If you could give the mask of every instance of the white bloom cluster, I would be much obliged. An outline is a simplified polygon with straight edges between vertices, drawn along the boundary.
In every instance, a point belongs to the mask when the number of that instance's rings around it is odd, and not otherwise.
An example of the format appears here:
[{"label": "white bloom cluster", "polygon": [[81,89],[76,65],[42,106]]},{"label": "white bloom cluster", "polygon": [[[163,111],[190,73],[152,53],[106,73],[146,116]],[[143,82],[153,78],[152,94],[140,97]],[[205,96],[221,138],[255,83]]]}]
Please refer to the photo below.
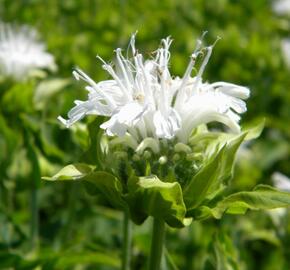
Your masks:
[{"label": "white bloom cluster", "polygon": [[54,59],[52,55],[46,52],[46,48],[44,44],[38,41],[37,32],[33,29],[27,26],[19,26],[2,23],[0,23],[0,74],[9,77],[13,77],[14,79],[21,80],[25,79],[30,72],[35,69],[43,68],[47,68],[54,69],[55,67]]},{"label": "white bloom cluster", "polygon": [[273,3],[272,7],[274,12],[279,15],[285,15],[290,14],[290,0],[275,0]]},{"label": "white bloom cluster", "polygon": [[290,68],[290,38],[284,38],[286,39],[282,39],[281,44],[282,54],[285,62],[288,67]]},{"label": "white bloom cluster", "polygon": [[[284,229],[285,227],[282,223],[284,218],[287,213],[287,208],[276,208],[267,211],[271,218],[272,218],[273,222],[281,232],[282,233],[284,233]],[[290,192],[290,179],[285,175],[279,172],[274,172],[272,176],[271,176],[274,186],[282,191],[286,192]]]},{"label": "white bloom cluster", "polygon": [[[179,142],[187,143],[192,131],[201,124],[206,124],[213,121],[222,123],[229,127],[233,132],[240,132],[239,114],[246,112],[246,103],[242,100],[249,97],[249,88],[225,82],[206,83],[202,81],[202,75],[211,55],[214,46],[202,47],[202,39],[198,40],[197,44],[184,75],[182,78],[172,76],[169,71],[170,47],[172,40],[168,38],[162,40],[162,46],[157,50],[154,59],[144,60],[143,56],[135,49],[135,35],[132,35],[130,43],[132,58],[125,58],[119,47],[116,51],[116,58],[115,69],[100,58],[103,63],[103,68],[111,75],[112,79],[96,83],[82,71],[78,69],[74,71],[74,76],[87,82],[88,101],[75,101],[76,106],[71,109],[68,114],[68,121],[59,116],[60,121],[68,127],[85,116],[91,114],[107,116],[109,120],[101,125],[102,129],[106,130],[107,135],[111,136],[116,135],[121,137],[128,133],[137,143],[149,137],[155,139],[171,139],[176,138]],[[197,59],[200,55],[205,55],[200,67],[195,76],[191,76]]]},{"label": "white bloom cluster", "polygon": [[274,174],[273,172],[272,178],[274,185],[277,188],[287,192],[290,192],[290,179],[285,175],[279,172],[275,172]]}]

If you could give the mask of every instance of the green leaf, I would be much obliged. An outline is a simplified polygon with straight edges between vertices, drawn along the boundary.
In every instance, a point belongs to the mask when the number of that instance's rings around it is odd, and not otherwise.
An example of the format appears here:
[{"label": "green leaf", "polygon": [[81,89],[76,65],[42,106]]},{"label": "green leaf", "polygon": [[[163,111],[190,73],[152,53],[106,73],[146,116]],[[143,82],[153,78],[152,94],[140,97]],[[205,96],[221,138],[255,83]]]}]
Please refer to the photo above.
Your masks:
[{"label": "green leaf", "polygon": [[43,81],[38,84],[35,91],[33,100],[36,108],[39,109],[43,109],[46,103],[49,99],[51,97],[58,92],[64,88],[69,84],[71,80],[69,79],[63,79],[55,78],[57,79],[52,79]]},{"label": "green leaf", "polygon": [[15,267],[21,261],[21,257],[18,255],[12,253],[6,252],[0,252],[0,269],[6,269],[10,267]]},{"label": "green leaf", "polygon": [[38,260],[28,260],[21,256],[15,252],[5,252],[1,251],[0,254],[0,269],[16,269],[23,270],[36,269],[36,267],[40,264]]},{"label": "green leaf", "polygon": [[76,180],[80,179],[93,172],[93,167],[89,166],[88,165],[79,163],[80,164],[74,164],[68,165],[60,170],[58,173],[51,177],[42,177],[42,179],[50,181],[65,180]]},{"label": "green leaf", "polygon": [[214,243],[214,249],[216,264],[216,269],[219,270],[238,270],[240,269],[238,261],[238,256],[237,251],[234,246],[230,238],[226,234],[222,232],[221,234],[220,232],[216,235]]},{"label": "green leaf", "polygon": [[225,148],[223,148],[215,154],[207,163],[205,163],[201,170],[193,177],[187,186],[184,191],[184,199],[185,203],[188,208],[193,208],[197,206],[206,196],[209,189],[218,179],[219,167],[221,163],[222,157]]},{"label": "green leaf", "polygon": [[261,134],[264,128],[265,124],[265,119],[263,118],[264,119],[259,119],[255,121],[249,125],[245,125],[242,130],[247,133],[245,140],[250,140],[258,138]]},{"label": "green leaf", "polygon": [[232,178],[233,174],[233,168],[235,160],[235,156],[239,147],[244,140],[247,136],[248,132],[247,134],[246,132],[241,134],[226,142],[224,152],[222,156],[222,160],[220,166],[220,171],[219,182],[224,182],[228,185],[228,181]]},{"label": "green leaf", "polygon": [[8,91],[4,92],[3,96],[1,96],[1,110],[7,113],[7,112],[10,113],[17,114],[21,112],[33,112],[33,108],[32,99],[35,83],[32,81],[27,81],[29,82],[25,82],[14,84],[12,86]]},{"label": "green leaf", "polygon": [[13,154],[19,142],[19,140],[17,132],[9,127],[6,119],[4,118],[2,114],[0,114],[0,146],[1,150],[0,155],[0,166],[1,172],[0,170],[0,175],[4,173],[13,156]]},{"label": "green leaf", "polygon": [[24,141],[26,145],[27,149],[27,157],[31,164],[32,169],[31,172],[30,176],[32,183],[32,184],[35,188],[38,187],[39,187],[40,183],[41,176],[39,160],[39,156],[37,152],[37,149],[32,139],[33,138],[31,133],[28,131],[26,131],[24,137]]},{"label": "green leaf", "polygon": [[82,158],[84,162],[96,165],[98,168],[102,168],[102,158],[103,152],[102,154],[101,145],[102,141],[101,139],[103,132],[102,128],[100,130],[100,126],[104,121],[104,117],[98,116],[89,124],[88,123],[89,141],[89,146],[87,150],[83,154]]},{"label": "green leaf", "polygon": [[188,209],[191,209],[196,207],[208,196],[215,194],[217,190],[219,190],[222,185],[227,184],[233,173],[233,167],[237,150],[240,145],[246,136],[247,133],[243,133],[230,140],[221,142],[220,139],[215,143],[215,151],[210,151],[210,155],[208,159],[198,173],[194,175],[189,183],[186,187],[184,191],[184,197],[185,203]]},{"label": "green leaf", "polygon": [[246,231],[246,234],[245,239],[248,241],[256,241],[258,240],[266,242],[277,247],[281,247],[281,242],[278,235],[276,231],[272,229],[263,229],[258,227],[254,228],[256,229],[252,228]]},{"label": "green leaf", "polygon": [[232,194],[218,202],[213,208],[206,206],[202,206],[195,210],[197,211],[192,211],[193,217],[197,219],[204,219],[212,216],[217,219],[220,219],[224,213],[231,214],[245,214],[248,209],[253,210],[261,210],[278,208],[290,206],[290,193],[286,192],[280,191],[270,186],[264,185],[259,185],[252,191],[244,191]]},{"label": "green leaf", "polygon": [[171,227],[182,227],[190,224],[191,219],[185,219],[186,208],[183,199],[181,187],[178,182],[171,183],[163,182],[157,178],[158,177],[153,175],[146,177],[131,177],[128,184],[129,194],[127,198],[132,219],[135,223],[140,224],[149,216],[164,219]]},{"label": "green leaf", "polygon": [[56,265],[57,269],[67,269],[67,267],[73,268],[76,265],[96,264],[101,265],[106,265],[111,267],[114,269],[119,269],[121,264],[120,260],[113,254],[109,254],[98,252],[88,252],[84,253],[79,253],[81,254],[73,253],[71,254],[67,253],[63,254],[66,256],[59,256],[61,257],[57,260]]},{"label": "green leaf", "polygon": [[44,180],[53,181],[73,180],[77,180],[93,184],[97,191],[97,194],[102,194],[106,198],[109,203],[119,209],[123,209],[126,208],[126,204],[122,197],[122,186],[120,181],[114,176],[106,172],[100,171],[94,171],[92,167],[85,164],[72,164],[67,166],[60,170],[57,174],[52,177],[43,177]]}]

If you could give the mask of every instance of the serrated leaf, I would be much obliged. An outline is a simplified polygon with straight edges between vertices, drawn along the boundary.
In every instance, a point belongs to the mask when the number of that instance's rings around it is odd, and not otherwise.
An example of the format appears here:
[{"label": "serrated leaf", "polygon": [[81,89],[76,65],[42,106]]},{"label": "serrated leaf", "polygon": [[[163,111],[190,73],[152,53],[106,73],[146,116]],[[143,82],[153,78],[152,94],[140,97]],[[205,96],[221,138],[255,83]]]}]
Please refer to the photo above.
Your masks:
[{"label": "serrated leaf", "polygon": [[129,179],[129,194],[127,198],[132,219],[135,223],[140,224],[149,216],[151,216],[165,220],[171,227],[182,227],[190,224],[191,219],[185,219],[186,208],[183,200],[181,187],[178,182],[171,183],[163,182],[153,175],[146,177],[133,177]]}]

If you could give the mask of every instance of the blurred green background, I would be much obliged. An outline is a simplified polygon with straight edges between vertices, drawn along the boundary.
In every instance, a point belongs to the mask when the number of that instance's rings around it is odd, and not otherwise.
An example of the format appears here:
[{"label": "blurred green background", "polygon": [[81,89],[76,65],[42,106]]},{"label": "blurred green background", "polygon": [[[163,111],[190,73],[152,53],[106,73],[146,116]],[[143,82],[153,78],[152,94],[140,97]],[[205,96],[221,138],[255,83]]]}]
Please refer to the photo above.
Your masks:
[{"label": "blurred green background", "polygon": [[[262,0],[249,1],[219,0],[214,1],[190,0],[135,1],[129,0],[78,0],[48,0],[0,0],[0,21],[31,25],[38,30],[43,41],[47,43],[48,51],[55,56],[58,70],[43,77],[16,84],[0,81],[0,269],[118,269],[120,265],[121,229],[121,214],[109,208],[98,206],[100,198],[90,197],[79,183],[44,183],[39,177],[52,174],[68,163],[82,161],[82,154],[88,145],[88,132],[85,124],[88,119],[68,130],[63,128],[56,119],[58,115],[66,115],[75,99],[85,99],[86,95],[83,85],[72,78],[71,72],[77,65],[95,80],[103,80],[108,78],[95,56],[99,55],[106,61],[113,60],[113,50],[118,47],[127,48],[130,35],[138,30],[137,47],[146,55],[158,48],[161,39],[170,35],[174,40],[171,51],[171,73],[180,76],[185,70],[196,41],[203,31],[207,30],[206,43],[211,45],[219,35],[222,39],[217,43],[203,78],[209,81],[226,81],[247,86],[251,89],[251,96],[247,103],[249,111],[243,116],[242,125],[266,117],[266,127],[261,137],[242,149],[238,158],[233,183],[234,190],[250,189],[258,183],[272,184],[271,175],[277,171],[290,176],[290,75],[290,53],[282,50],[283,42],[290,37],[290,11],[275,12],[273,6],[277,5],[278,1]],[[231,269],[256,269],[279,270],[290,269],[290,229],[288,212],[283,214],[264,212],[252,212],[242,217],[227,217],[220,221],[195,222],[188,228],[168,231],[166,258],[167,269],[215,269],[213,265],[220,259],[215,247],[221,243],[220,249]],[[133,255],[132,269],[144,269],[150,242],[149,231],[150,221],[139,227],[134,226]],[[213,245],[213,238],[217,244]]]}]

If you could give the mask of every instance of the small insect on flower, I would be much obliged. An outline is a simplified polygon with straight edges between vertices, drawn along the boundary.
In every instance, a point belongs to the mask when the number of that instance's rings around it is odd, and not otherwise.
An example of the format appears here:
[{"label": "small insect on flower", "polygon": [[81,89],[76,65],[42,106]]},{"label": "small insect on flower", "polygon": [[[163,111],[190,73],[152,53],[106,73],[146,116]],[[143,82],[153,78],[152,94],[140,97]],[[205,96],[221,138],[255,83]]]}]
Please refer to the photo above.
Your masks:
[{"label": "small insect on flower", "polygon": [[[68,121],[59,116],[60,121],[68,127],[89,114],[101,115],[109,117],[108,121],[102,124],[101,128],[110,136],[126,137],[128,134],[138,145],[147,138],[151,138],[157,141],[161,139],[170,140],[177,142],[187,143],[194,129],[200,125],[212,122],[219,122],[227,126],[234,132],[240,132],[239,114],[246,112],[246,103],[242,100],[249,97],[250,92],[248,88],[230,83],[224,82],[207,83],[202,81],[202,75],[211,55],[214,45],[202,47],[202,38],[197,41],[196,47],[192,54],[184,76],[180,78],[170,74],[169,67],[170,53],[169,49],[172,42],[170,38],[162,39],[161,47],[157,49],[154,58],[145,60],[143,56],[135,49],[135,33],[131,38],[130,45],[132,53],[131,58],[124,57],[120,48],[116,49],[116,59],[114,68],[98,57],[103,63],[103,68],[111,75],[112,79],[96,83],[80,69],[76,69],[73,73],[77,80],[82,79],[87,83],[88,101],[75,101],[76,106],[68,113]],[[195,76],[191,75],[196,62],[201,56],[205,56]]]},{"label": "small insect on flower", "polygon": [[53,56],[47,52],[44,44],[39,41],[37,33],[34,29],[24,25],[20,26],[2,23],[0,23],[0,74],[7,77],[11,77],[17,80],[22,80],[26,79],[30,72],[36,69],[47,68],[52,70],[55,69],[55,65]]}]

